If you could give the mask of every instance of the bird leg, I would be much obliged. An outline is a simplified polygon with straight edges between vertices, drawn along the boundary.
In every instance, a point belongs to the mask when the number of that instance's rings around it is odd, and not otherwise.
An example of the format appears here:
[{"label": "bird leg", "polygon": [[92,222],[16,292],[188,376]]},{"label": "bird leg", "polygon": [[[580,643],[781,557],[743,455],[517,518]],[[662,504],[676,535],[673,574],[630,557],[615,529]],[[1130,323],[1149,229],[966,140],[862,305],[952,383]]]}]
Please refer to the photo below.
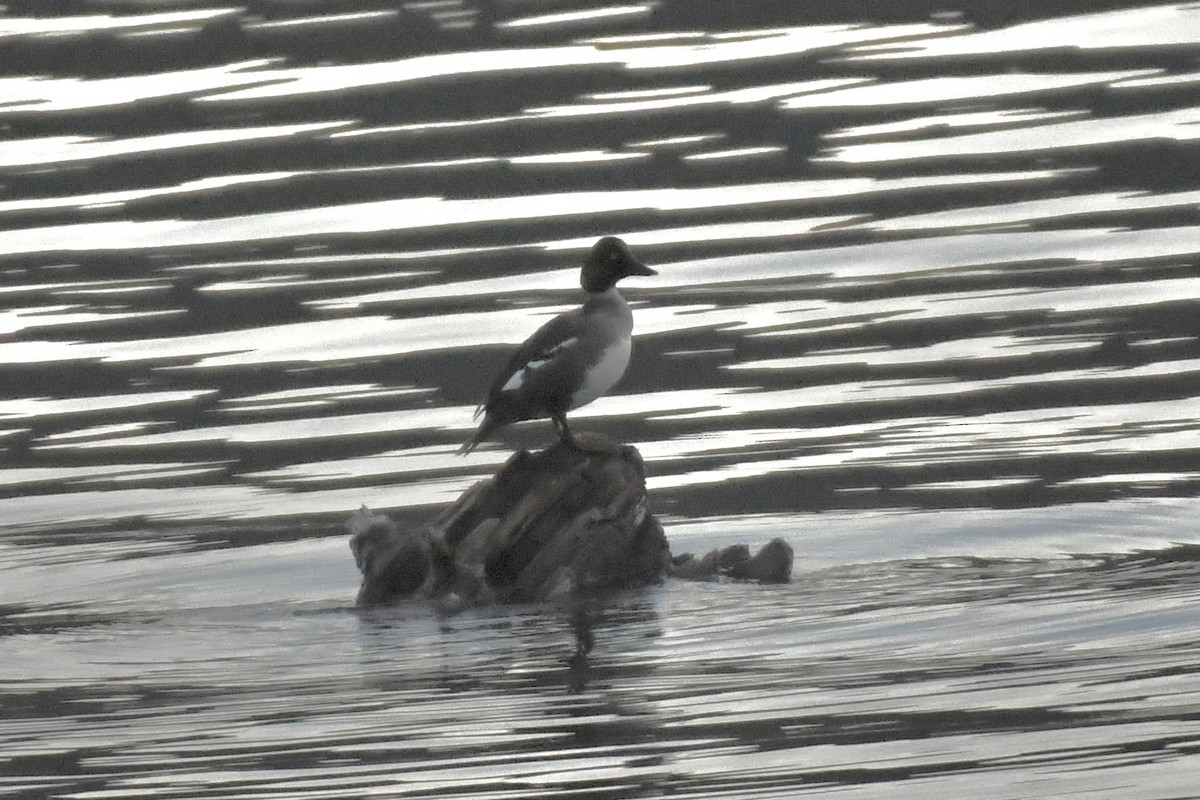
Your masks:
[{"label": "bird leg", "polygon": [[593,434],[577,434],[572,432],[568,426],[565,414],[560,412],[551,412],[555,430],[561,441],[572,448],[584,453],[619,454],[624,450],[624,446],[607,438]]},{"label": "bird leg", "polygon": [[583,449],[573,433],[570,430],[564,413],[560,412],[551,412],[555,431],[561,440],[567,444],[578,449]]}]

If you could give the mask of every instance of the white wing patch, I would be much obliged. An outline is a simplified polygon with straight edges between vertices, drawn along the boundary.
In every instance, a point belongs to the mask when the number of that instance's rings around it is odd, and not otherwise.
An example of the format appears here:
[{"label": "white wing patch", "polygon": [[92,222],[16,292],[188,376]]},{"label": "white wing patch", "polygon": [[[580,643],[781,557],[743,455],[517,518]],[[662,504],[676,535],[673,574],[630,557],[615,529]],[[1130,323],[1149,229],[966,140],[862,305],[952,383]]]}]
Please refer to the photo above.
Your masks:
[{"label": "white wing patch", "polygon": [[571,409],[578,408],[591,402],[608,392],[622,377],[629,363],[631,352],[631,342],[629,338],[622,338],[613,344],[602,353],[600,360],[587,371],[583,385],[572,396]]},{"label": "white wing patch", "polygon": [[537,355],[529,361],[520,369],[513,373],[499,391],[505,392],[519,390],[524,383],[526,376],[531,374],[548,362],[553,360],[580,341],[578,337],[572,337],[558,343]]}]

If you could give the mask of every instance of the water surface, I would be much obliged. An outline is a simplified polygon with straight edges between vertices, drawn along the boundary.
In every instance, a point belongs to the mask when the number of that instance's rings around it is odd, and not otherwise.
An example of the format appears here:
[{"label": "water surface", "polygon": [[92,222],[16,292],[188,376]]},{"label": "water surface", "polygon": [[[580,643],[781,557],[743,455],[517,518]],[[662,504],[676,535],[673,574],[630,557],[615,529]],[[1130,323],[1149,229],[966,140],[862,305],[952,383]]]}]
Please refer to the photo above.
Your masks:
[{"label": "water surface", "polygon": [[[798,795],[1193,798],[1198,749],[1196,523],[1200,485],[1200,275],[1195,123],[1200,119],[1200,8],[1185,4],[993,4],[851,4],[828,9],[684,3],[363,3],[79,4],[55,14],[16,2],[0,25],[0,377],[0,794],[24,797],[794,797]],[[577,263],[593,240],[620,234],[661,274],[623,284],[637,319],[634,362],[618,391],[577,412],[578,424],[634,443],[646,459],[651,502],[677,552],[786,537],[798,551],[795,581],[783,587],[671,583],[592,609],[593,654],[573,661],[574,631],[561,608],[525,607],[445,615],[418,603],[362,615],[350,608],[357,581],[341,521],[362,503],[416,525],[505,460],[504,447],[454,457],[492,370],[539,322],[577,302]],[[514,436],[529,446],[548,440],[548,425],[530,423]]]}]

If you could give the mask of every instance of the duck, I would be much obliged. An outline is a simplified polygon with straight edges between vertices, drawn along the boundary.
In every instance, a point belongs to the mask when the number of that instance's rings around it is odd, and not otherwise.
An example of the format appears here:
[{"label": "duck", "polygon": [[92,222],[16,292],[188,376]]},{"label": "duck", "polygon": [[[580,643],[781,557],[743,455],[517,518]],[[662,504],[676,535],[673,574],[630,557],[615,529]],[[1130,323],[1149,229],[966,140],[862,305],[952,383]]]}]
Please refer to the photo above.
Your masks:
[{"label": "duck", "polygon": [[560,441],[581,450],[589,449],[586,443],[570,431],[566,414],[606,394],[622,378],[630,361],[633,314],[615,284],[629,276],[653,276],[659,274],[638,260],[624,241],[614,236],[603,237],[594,244],[582,265],[580,283],[586,295],[581,306],[555,317],[536,330],[516,351],[493,381],[486,399],[477,409],[474,417],[484,416],[476,431],[457,451],[461,456],[469,453],[501,427],[519,421],[550,417]]}]

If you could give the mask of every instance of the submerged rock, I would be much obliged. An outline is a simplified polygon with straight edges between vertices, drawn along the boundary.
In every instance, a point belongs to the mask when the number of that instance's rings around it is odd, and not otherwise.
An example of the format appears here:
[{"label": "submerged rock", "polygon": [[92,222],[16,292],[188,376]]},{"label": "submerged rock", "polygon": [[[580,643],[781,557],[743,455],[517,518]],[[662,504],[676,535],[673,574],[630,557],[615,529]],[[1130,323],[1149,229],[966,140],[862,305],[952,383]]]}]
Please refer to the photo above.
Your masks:
[{"label": "submerged rock", "polygon": [[750,580],[762,583],[784,583],[790,580],[793,562],[793,549],[783,540],[776,537],[751,557],[748,546],[741,544],[713,550],[699,558],[689,553],[673,558],[669,572],[670,576],[695,580],[713,580],[724,577],[736,580]]},{"label": "submerged rock", "polygon": [[672,559],[662,527],[647,508],[643,463],[637,449],[592,436],[586,451],[561,442],[537,453],[518,452],[491,478],[478,482],[423,529],[405,531],[386,517],[362,509],[349,521],[350,545],[363,578],[357,601],[363,607],[412,596],[432,598],[452,608],[483,603],[572,599],[660,582],[667,575],[705,580],[719,576],[768,582],[787,581],[791,572],[792,550],[782,539],[773,541],[752,558],[744,544],[703,556]]},{"label": "submerged rock", "polygon": [[359,606],[377,605],[393,598],[412,595],[422,588],[432,576],[431,548],[426,537],[410,532],[401,531],[397,525],[386,516],[373,514],[364,505],[346,525],[351,535],[350,546],[363,579],[356,601]]}]

